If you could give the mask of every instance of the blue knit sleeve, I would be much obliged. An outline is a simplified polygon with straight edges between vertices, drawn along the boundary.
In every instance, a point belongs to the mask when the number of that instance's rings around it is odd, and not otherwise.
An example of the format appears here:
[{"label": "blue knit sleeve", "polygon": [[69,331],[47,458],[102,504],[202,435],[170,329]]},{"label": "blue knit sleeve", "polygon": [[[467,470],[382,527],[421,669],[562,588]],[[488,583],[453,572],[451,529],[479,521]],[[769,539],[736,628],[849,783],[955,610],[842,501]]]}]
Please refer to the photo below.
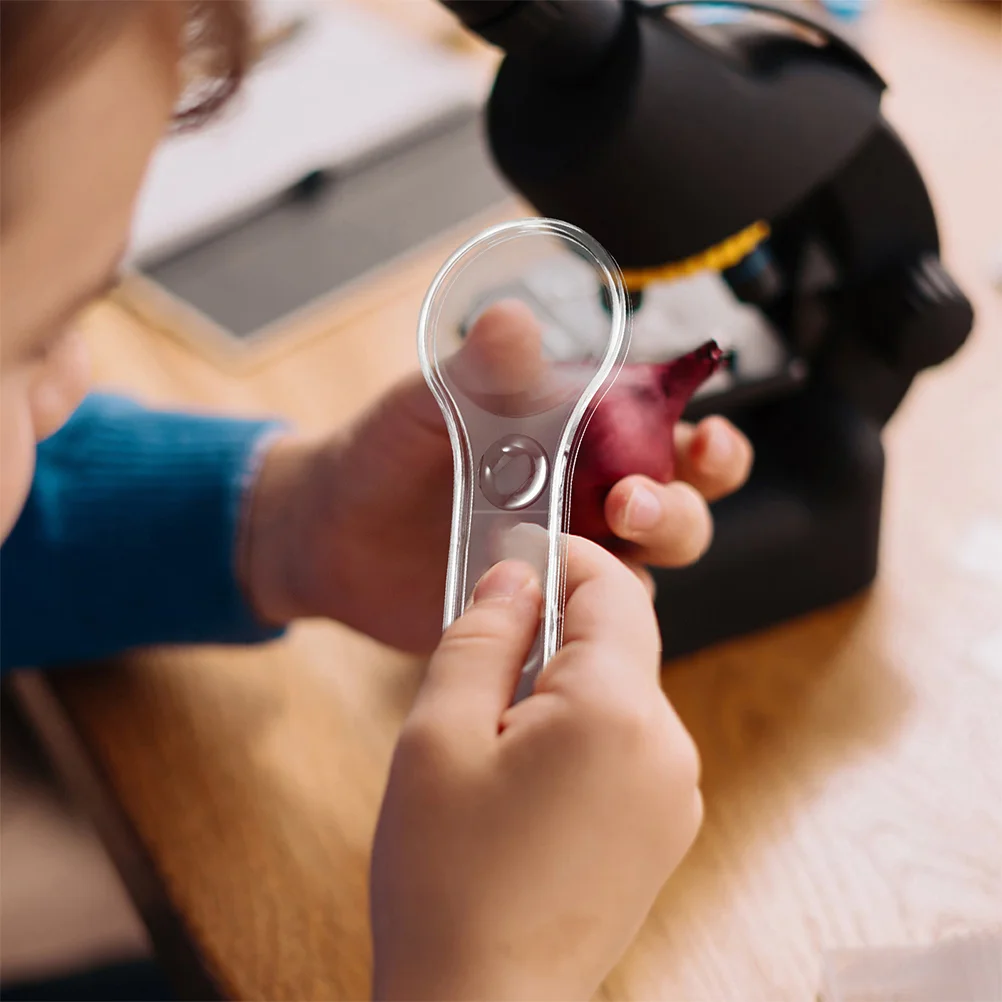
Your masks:
[{"label": "blue knit sleeve", "polygon": [[256,445],[272,424],[148,410],[122,397],[92,394],[58,433],[40,444],[30,496],[16,526],[0,550],[0,662],[3,669],[97,658],[144,645],[190,643],[250,643],[271,639],[282,631],[262,627],[255,619],[235,578],[235,547],[242,500],[252,469]]}]

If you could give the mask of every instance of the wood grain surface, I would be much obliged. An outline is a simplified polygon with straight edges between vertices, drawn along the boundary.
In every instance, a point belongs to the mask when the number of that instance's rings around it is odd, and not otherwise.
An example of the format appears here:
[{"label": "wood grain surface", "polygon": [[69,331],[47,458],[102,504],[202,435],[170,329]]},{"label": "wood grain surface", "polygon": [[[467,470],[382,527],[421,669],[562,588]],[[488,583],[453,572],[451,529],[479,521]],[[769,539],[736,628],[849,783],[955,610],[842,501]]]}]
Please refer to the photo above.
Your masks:
[{"label": "wood grain surface", "polygon": [[[604,998],[751,1002],[813,998],[825,948],[924,942],[943,934],[1002,922],[1002,301],[988,281],[993,260],[1002,250],[1002,29],[998,8],[882,0],[869,23],[871,53],[892,87],[886,111],[914,150],[938,205],[947,261],[976,303],[979,324],[970,344],[955,360],[920,379],[888,430],[886,512],[879,581],[866,597],[665,667],[664,684],[698,741],[703,756],[706,823],[694,850],[664,891],[637,941],[601,990]],[[256,650],[189,649],[145,653],[116,664],[59,676],[53,687],[77,738],[135,836],[154,886],[221,992],[238,999],[360,999],[369,985],[366,885],[369,846],[394,737],[419,682],[421,665],[332,623],[298,624],[286,641]],[[148,401],[243,413],[283,413],[310,429],[341,425],[416,362],[414,343],[417,308],[430,277],[454,242],[451,237],[331,311],[325,330],[254,371],[228,374],[111,304],[96,311],[89,326],[102,383],[134,391]],[[387,616],[407,596],[387,596]]]}]

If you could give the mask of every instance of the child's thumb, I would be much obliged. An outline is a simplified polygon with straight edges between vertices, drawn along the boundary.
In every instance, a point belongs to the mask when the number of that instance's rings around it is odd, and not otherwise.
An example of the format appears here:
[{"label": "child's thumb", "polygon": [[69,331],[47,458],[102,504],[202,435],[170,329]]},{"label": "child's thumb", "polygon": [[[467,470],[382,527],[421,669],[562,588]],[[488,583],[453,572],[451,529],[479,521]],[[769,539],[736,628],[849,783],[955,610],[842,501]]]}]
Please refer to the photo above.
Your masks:
[{"label": "child's thumb", "polygon": [[477,584],[469,609],[446,630],[432,658],[419,698],[423,710],[446,715],[457,727],[461,723],[494,737],[501,714],[511,703],[519,677],[538,629],[541,605],[541,592],[536,572],[529,564],[516,560],[506,560],[492,567]]}]

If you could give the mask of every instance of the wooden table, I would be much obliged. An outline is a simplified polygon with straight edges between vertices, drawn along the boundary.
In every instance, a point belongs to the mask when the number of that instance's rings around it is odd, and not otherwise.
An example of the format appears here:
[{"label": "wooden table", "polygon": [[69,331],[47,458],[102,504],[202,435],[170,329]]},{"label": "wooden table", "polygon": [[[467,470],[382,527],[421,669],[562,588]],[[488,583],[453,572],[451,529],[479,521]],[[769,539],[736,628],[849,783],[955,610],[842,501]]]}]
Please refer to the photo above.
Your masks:
[{"label": "wooden table", "polygon": [[[886,108],[917,154],[939,208],[948,262],[978,306],[978,330],[959,358],[920,379],[888,430],[886,516],[880,579],[867,597],[666,667],[663,681],[700,745],[705,771],[706,824],[694,850],[665,890],[635,945],[602,989],[608,999],[803,1000],[815,994],[824,948],[916,942],[1002,920],[1002,302],[987,277],[1001,237],[1000,8],[884,1],[870,24],[873,54],[894,89]],[[188,993],[247,999],[359,999],[367,994],[369,951],[366,911],[366,860],[394,736],[415,691],[421,665],[333,623],[299,624],[285,642],[257,650],[152,652],[54,679],[21,678],[21,690],[68,778],[84,795],[171,971]],[[456,234],[327,310],[318,327],[250,371],[229,373],[111,304],[92,317],[91,331],[101,383],[128,388],[154,404],[184,404],[242,413],[280,412],[315,430],[346,422],[415,362],[414,333],[417,306],[435,269],[460,236]]]}]

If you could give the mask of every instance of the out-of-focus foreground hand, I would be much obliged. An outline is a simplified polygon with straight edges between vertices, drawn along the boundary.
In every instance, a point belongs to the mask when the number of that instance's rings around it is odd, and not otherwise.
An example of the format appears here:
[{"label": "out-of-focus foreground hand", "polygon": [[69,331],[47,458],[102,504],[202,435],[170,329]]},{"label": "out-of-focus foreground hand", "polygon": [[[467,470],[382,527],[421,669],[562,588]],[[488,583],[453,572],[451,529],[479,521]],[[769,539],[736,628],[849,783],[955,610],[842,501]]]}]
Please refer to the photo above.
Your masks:
[{"label": "out-of-focus foreground hand", "polygon": [[[312,443],[289,436],[269,450],[256,485],[247,532],[243,580],[254,605],[264,620],[281,624],[297,617],[320,616],[336,619],[392,646],[423,653],[432,650],[441,635],[445,574],[449,546],[453,472],[451,446],[439,408],[419,373],[392,389],[343,434]],[[736,490],[748,478],[753,449],[742,433],[722,417],[709,417],[696,426],[676,427],[676,481],[664,485],[642,476],[627,476],[612,489],[604,506],[611,532],[631,544],[631,564],[676,567],[693,562],[706,550],[713,532],[708,503]],[[515,301],[496,304],[477,321],[467,338],[472,351],[487,358],[493,350],[506,356],[487,360],[502,371],[523,346],[527,353],[539,337],[539,325],[527,306]]]},{"label": "out-of-focus foreground hand", "polygon": [[538,624],[541,592],[529,566],[512,560],[495,566],[479,583],[471,608],[444,633],[398,743],[375,838],[371,879],[375,999],[589,999],[636,935],[663,884],[691,846],[702,818],[698,756],[692,741],[659,687],[659,629],[642,585],[622,563],[593,542],[570,539],[564,645],[539,676],[534,693],[511,708],[515,686]]}]

